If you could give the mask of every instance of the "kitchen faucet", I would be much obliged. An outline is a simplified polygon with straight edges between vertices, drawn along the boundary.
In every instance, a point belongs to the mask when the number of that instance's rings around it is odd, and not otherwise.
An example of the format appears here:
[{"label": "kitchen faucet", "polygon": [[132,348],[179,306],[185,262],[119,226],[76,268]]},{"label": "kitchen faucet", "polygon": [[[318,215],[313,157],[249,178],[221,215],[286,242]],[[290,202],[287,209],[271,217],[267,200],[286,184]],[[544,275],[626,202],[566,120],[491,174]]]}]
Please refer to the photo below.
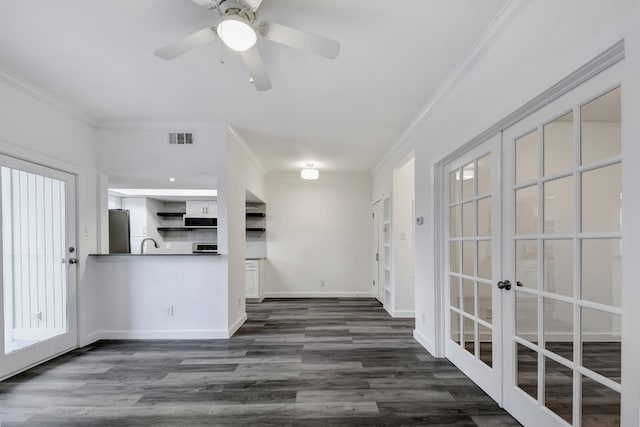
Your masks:
[{"label": "kitchen faucet", "polygon": [[155,239],[151,238],[144,238],[141,242],[140,253],[143,254],[144,254],[145,242],[148,241],[152,241],[154,244],[155,248],[159,248],[159,245]]}]

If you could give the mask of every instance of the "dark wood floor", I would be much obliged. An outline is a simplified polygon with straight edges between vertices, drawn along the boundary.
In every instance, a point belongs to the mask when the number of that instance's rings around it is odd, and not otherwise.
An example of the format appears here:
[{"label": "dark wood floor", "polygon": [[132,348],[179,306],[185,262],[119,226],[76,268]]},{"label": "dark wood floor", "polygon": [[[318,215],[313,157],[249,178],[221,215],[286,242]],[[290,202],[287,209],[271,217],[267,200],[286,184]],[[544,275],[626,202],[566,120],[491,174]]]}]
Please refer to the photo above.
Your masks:
[{"label": "dark wood floor", "polygon": [[266,300],[261,304],[248,305],[248,320],[233,338],[226,340],[188,341],[102,341],[61,357],[0,383],[0,424],[4,427],[12,425],[269,425],[285,426],[372,425],[489,426],[519,424],[448,361],[433,358],[412,339],[413,320],[392,320],[376,301],[369,299],[303,299],[297,300]]}]

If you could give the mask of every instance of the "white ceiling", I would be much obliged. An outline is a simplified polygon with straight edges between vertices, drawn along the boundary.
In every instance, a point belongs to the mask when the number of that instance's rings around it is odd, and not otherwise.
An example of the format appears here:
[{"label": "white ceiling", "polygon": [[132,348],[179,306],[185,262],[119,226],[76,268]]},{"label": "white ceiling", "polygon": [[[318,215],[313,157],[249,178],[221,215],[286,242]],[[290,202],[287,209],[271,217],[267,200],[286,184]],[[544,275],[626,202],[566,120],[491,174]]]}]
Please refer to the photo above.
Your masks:
[{"label": "white ceiling", "polygon": [[269,20],[340,40],[342,50],[335,61],[315,56],[264,40],[257,42],[274,89],[257,93],[248,82],[248,75],[239,56],[227,50],[220,65],[221,42],[215,42],[169,62],[156,58],[153,51],[179,38],[216,23],[218,15],[187,0],[118,0],[98,1],[76,0],[0,0],[0,66],[92,116],[99,125],[120,122],[217,122],[233,124],[269,172],[291,171],[312,160],[325,171],[346,172],[369,172],[396,141],[443,80],[483,32],[507,0],[264,0],[258,20]]}]

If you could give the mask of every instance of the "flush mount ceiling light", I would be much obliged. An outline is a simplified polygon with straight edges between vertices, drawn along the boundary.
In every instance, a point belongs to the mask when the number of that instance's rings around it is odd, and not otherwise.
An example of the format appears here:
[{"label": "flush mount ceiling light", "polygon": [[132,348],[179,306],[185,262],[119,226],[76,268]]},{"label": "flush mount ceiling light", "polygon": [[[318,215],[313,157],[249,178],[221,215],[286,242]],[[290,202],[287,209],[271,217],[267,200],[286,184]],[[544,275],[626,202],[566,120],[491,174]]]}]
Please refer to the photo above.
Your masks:
[{"label": "flush mount ceiling light", "polygon": [[256,32],[249,21],[238,15],[232,15],[228,16],[223,16],[218,23],[216,30],[218,35],[226,45],[231,49],[239,52],[243,52],[249,49],[255,45],[257,40],[257,36]]},{"label": "flush mount ceiling light", "polygon": [[311,180],[315,180],[319,178],[319,170],[313,166],[315,165],[310,163],[306,165],[306,167],[301,170],[301,174],[300,174],[302,179]]}]

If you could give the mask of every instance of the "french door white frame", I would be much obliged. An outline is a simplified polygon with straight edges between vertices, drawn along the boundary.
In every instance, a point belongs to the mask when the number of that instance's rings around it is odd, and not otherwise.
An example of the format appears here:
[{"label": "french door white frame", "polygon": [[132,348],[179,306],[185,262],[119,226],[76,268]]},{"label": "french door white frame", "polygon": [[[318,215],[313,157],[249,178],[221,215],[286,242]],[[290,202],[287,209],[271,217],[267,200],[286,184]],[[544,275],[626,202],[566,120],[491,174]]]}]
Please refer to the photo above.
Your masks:
[{"label": "french door white frame", "polygon": [[[640,135],[640,125],[635,124],[640,113],[640,85],[633,70],[640,71],[640,63],[633,63],[626,68],[621,62],[624,58],[624,43],[622,40],[548,90],[540,95],[437,163],[434,168],[435,229],[436,243],[435,257],[436,309],[434,350],[436,356],[445,357],[448,327],[448,296],[447,283],[448,247],[446,221],[448,203],[447,194],[448,176],[446,172],[446,165],[498,134],[548,106],[574,89],[581,87],[592,93],[577,102],[584,102],[622,84],[623,91],[628,94],[624,87],[636,89],[632,96],[622,97],[622,148],[627,166],[636,159],[640,164],[640,149],[636,148]],[[622,248],[626,255],[622,265],[622,310],[625,314],[622,321],[622,371],[629,374],[622,377],[621,414],[621,425],[637,425],[640,418],[640,368],[636,365],[640,355],[640,338],[636,337],[637,324],[640,324],[640,311],[636,306],[640,301],[636,298],[624,298],[628,296],[640,297],[640,291],[633,287],[638,273],[630,270],[639,253],[627,239],[623,238]],[[522,409],[522,413],[513,415],[531,425],[544,425],[544,418],[558,422],[558,417],[539,416],[540,410]],[[626,196],[623,206],[623,231],[625,235],[635,219],[631,221],[628,211],[640,213],[640,204]],[[623,194],[628,194],[637,185],[632,178],[637,177],[638,172],[630,173],[628,168],[623,168],[622,179]],[[514,374],[513,355],[509,363],[505,360],[505,368]],[[495,400],[503,407],[504,394],[511,392],[504,386],[503,398]],[[504,333],[505,339],[511,339],[511,326]],[[508,298],[513,298],[513,292],[505,298],[505,304],[514,304]],[[503,162],[509,161],[505,155]]]},{"label": "french door white frame", "polygon": [[[6,155],[0,153],[0,165],[39,175],[50,177],[65,182],[66,198],[66,224],[65,253],[63,259],[67,282],[66,303],[66,332],[31,345],[5,354],[4,301],[4,283],[0,288],[0,315],[3,326],[0,330],[0,379],[14,374],[77,347],[78,343],[77,264],[68,263],[68,258],[77,257],[76,188],[76,176],[72,174]],[[75,252],[71,255],[67,249],[74,246]],[[2,277],[3,265],[0,261],[0,277]],[[2,245],[0,245],[0,260],[2,260]],[[0,233],[5,231],[0,228]]]}]

